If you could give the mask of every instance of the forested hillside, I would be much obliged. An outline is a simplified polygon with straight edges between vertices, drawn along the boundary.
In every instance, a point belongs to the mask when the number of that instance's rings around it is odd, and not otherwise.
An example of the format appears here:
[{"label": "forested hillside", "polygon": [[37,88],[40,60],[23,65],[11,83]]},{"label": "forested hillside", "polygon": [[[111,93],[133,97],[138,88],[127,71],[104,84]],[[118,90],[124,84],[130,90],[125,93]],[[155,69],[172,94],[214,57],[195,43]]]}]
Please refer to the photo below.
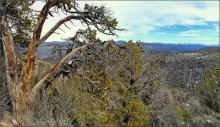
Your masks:
[{"label": "forested hillside", "polygon": [[[53,126],[100,127],[104,126],[111,127],[168,127],[172,126],[177,127],[216,127],[220,126],[220,53],[219,48],[210,48],[188,52],[151,51],[138,41],[128,41],[120,44],[113,40],[102,40],[98,37],[99,33],[110,36],[118,36],[118,33],[126,31],[124,28],[118,28],[118,22],[109,8],[102,6],[85,4],[83,8],[74,0],[43,0],[41,10],[35,10],[31,7],[39,0],[26,1],[20,0],[5,0],[0,2],[0,71],[0,126]],[[44,43],[47,39],[61,29],[61,25],[68,27],[65,23],[75,21],[84,25],[85,29],[79,29],[62,43]],[[44,34],[43,30],[45,27],[45,22],[52,17],[57,17],[57,22]],[[58,17],[60,13],[64,14],[64,17]],[[75,24],[71,25],[75,28]]]},{"label": "forested hillside", "polygon": [[[101,54],[97,54],[101,49],[97,50],[91,49],[87,51],[87,59],[84,55],[73,58],[74,64],[70,65],[66,64],[57,74],[54,79],[48,82],[38,95],[37,99],[34,105],[34,113],[36,116],[34,119],[34,125],[44,126],[42,125],[59,126],[65,125],[86,126],[176,126],[219,126],[219,98],[215,92],[211,92],[204,94],[200,94],[210,88],[215,91],[219,89],[219,62],[215,62],[219,57],[219,49],[205,50],[187,53],[152,53],[145,50],[137,43],[129,42],[124,44],[122,49],[119,47],[109,47],[109,50]],[[47,62],[37,61],[35,69],[36,80],[41,79],[52,67],[46,58]],[[61,59],[58,54],[51,52],[53,58]],[[213,96],[213,102],[207,102],[207,96]],[[3,105],[5,112],[9,111],[9,105]],[[2,92],[5,96],[7,92]],[[3,88],[6,86],[0,86]]]},{"label": "forested hillside", "polygon": [[166,83],[172,86],[180,87],[184,86],[189,87],[197,87],[198,84],[201,83],[201,78],[204,73],[205,72],[210,70],[215,67],[220,67],[219,65],[220,61],[220,52],[219,48],[209,48],[198,51],[182,53],[162,53],[165,58],[164,63],[163,61],[162,65],[166,72]]}]

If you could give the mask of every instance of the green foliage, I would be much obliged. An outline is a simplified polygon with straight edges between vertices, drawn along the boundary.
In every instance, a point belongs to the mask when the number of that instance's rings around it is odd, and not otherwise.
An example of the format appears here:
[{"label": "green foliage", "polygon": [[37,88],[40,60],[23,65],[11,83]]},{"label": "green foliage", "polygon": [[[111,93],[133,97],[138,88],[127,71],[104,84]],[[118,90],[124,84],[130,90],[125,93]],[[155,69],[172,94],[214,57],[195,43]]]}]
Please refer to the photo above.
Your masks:
[{"label": "green foliage", "polygon": [[36,1],[34,0],[30,1],[16,0],[9,0],[6,5],[6,14],[8,18],[8,22],[9,21],[12,28],[12,32],[13,36],[15,42],[21,44],[21,46],[28,46],[29,43],[31,39],[32,34],[30,34],[33,30],[34,25],[36,20],[36,16],[31,8],[31,5]]},{"label": "green foliage", "polygon": [[116,18],[113,18],[112,20],[107,23],[107,26],[112,28],[116,28],[116,27],[118,23]]},{"label": "green foliage", "polygon": [[112,117],[112,121],[118,125],[119,126],[147,126],[149,125],[150,115],[148,106],[144,104],[141,100],[139,95],[137,94],[136,81],[134,81],[143,75],[143,65],[142,54],[143,50],[141,46],[137,43],[130,41],[124,44],[125,49],[121,50],[116,48],[114,52],[118,52],[120,56],[118,64],[116,64],[117,62],[113,64],[112,70],[115,74],[112,78],[113,88],[114,86],[114,92],[113,90],[114,96],[119,99],[117,100],[114,99],[112,100],[115,104],[114,109],[115,109],[111,115]]},{"label": "green foliage", "polygon": [[103,83],[107,85],[110,89],[113,87],[112,84],[112,82],[110,78],[107,74],[104,74],[104,78],[103,76],[104,80],[103,78],[104,82]]},{"label": "green foliage", "polygon": [[[138,42],[134,43],[136,42],[129,41],[128,42],[124,44],[125,50],[120,51],[120,55],[121,55],[123,62],[122,60],[122,65],[125,70],[120,70],[121,74],[121,76],[125,76],[126,74],[123,75],[123,73],[130,72],[130,76],[132,76],[134,78],[140,77],[142,75],[143,69],[142,55],[143,49],[139,44]],[[129,76],[128,73],[127,76]]]},{"label": "green foliage", "polygon": [[177,109],[176,109],[179,117],[182,122],[187,122],[187,121],[190,117],[190,112],[185,109],[186,108],[177,106]]},{"label": "green foliage", "polygon": [[68,10],[71,10],[74,6],[72,4],[72,0],[64,0],[63,2],[67,7]]},{"label": "green foliage", "polygon": [[124,108],[127,109],[128,114],[129,118],[129,120],[127,124],[129,126],[148,126],[149,124],[149,120],[150,116],[148,107],[141,102],[141,100],[137,99],[139,100],[134,100],[130,101],[130,103]]},{"label": "green foliage", "polygon": [[[71,121],[77,126],[150,126],[150,113],[149,106],[145,105],[142,101],[140,95],[136,93],[136,88],[131,85],[131,80],[142,76],[143,68],[142,54],[143,50],[137,43],[130,42],[125,44],[126,49],[120,49],[117,47],[111,47],[109,54],[114,54],[109,56],[107,63],[105,60],[96,58],[96,62],[92,57],[86,60],[86,64],[81,64],[80,69],[78,70],[83,70],[84,74],[87,78],[82,78],[81,75],[73,75],[70,79],[60,80],[58,79],[53,81],[54,83],[45,91],[45,96],[48,100],[47,107],[57,114],[52,117],[59,119],[63,114],[59,112],[67,112],[68,116],[64,115],[70,123]],[[70,106],[71,104],[71,109],[65,109],[64,105]],[[114,58],[124,57],[123,60]],[[125,56],[121,56],[122,53]]]},{"label": "green foliage", "polygon": [[[111,11],[108,10],[105,6],[101,6],[99,7],[94,5],[90,5],[86,3],[84,7],[84,11],[86,12],[90,12],[91,13],[90,16],[89,21],[90,19],[93,23],[91,24],[95,24],[94,26],[99,29],[99,32],[106,33],[108,31],[110,32],[106,34],[113,35],[115,35],[114,30],[121,30],[116,28],[118,23],[117,19],[113,17]],[[100,22],[99,25],[95,25],[97,24],[93,22],[96,20],[101,20],[101,24]]]},{"label": "green foliage", "polygon": [[[215,126],[219,125],[219,114],[216,109],[219,104],[219,84],[220,70],[218,67],[203,75],[203,82],[199,89],[201,102],[206,106],[197,103],[198,98],[192,96],[188,90],[169,87],[161,83],[161,79],[157,78],[153,81],[147,84],[143,91],[139,92],[137,89],[143,88],[142,81],[151,76],[159,75],[162,70],[159,66],[153,66],[160,61],[157,57],[147,59],[149,66],[146,63],[145,59],[143,59],[143,50],[139,44],[131,41],[124,44],[124,50],[116,46],[109,47],[108,51],[98,55],[94,55],[95,51],[89,54],[90,56],[85,62],[81,62],[78,70],[84,74],[89,80],[96,83],[90,83],[81,75],[74,74],[70,79],[59,80],[55,80],[53,85],[46,90],[47,102],[46,107],[56,113],[54,119],[59,120],[60,118],[64,118],[69,121],[68,124],[63,124],[61,125],[90,126],[188,126]],[[69,112],[64,114],[59,113],[64,111]],[[107,52],[108,58],[103,54]],[[69,106],[72,108],[64,108]],[[130,82],[134,79],[133,83]],[[70,90],[72,92],[66,92]],[[191,104],[188,106],[185,104]],[[209,123],[206,121],[212,121]],[[95,56],[94,58],[91,54]]]},{"label": "green foliage", "polygon": [[74,117],[76,118],[77,122],[80,126],[104,126],[106,122],[107,124],[108,122],[108,113],[105,111],[101,101],[97,99],[91,94],[82,92],[79,96],[82,97],[80,100],[76,101],[75,106],[76,104],[77,112],[73,112]]},{"label": "green foliage", "polygon": [[199,89],[201,96],[201,102],[211,109],[212,110],[219,113],[220,111],[220,80],[220,68],[213,68],[211,71],[204,74],[202,79],[202,84]]},{"label": "green foliage", "polygon": [[125,64],[127,70],[132,71],[134,71],[134,78],[140,77],[142,75],[143,69],[143,63],[141,57],[141,53],[143,52],[143,48],[140,46],[138,42],[135,43],[131,41],[129,41],[124,45],[125,47],[127,52],[125,53],[127,56],[126,66]]},{"label": "green foliage", "polygon": [[96,40],[97,33],[96,30],[89,30],[89,32],[88,37],[87,35],[88,40],[92,41]]}]

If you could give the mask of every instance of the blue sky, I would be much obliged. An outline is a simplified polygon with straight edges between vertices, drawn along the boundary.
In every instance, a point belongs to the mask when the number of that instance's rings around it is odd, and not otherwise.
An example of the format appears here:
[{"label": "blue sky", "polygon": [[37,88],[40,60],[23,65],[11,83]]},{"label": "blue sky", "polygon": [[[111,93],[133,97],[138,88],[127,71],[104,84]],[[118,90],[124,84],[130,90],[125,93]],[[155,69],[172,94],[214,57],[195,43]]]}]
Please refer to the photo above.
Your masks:
[{"label": "blue sky", "polygon": [[[88,2],[92,4],[104,4],[113,11],[114,15],[117,19],[119,23],[118,26],[120,28],[124,28],[128,30],[127,32],[118,32],[119,38],[104,35],[99,33],[97,36],[103,40],[115,39],[113,40],[135,40],[133,41],[140,40],[144,42],[150,42],[173,43],[184,43],[205,44],[209,45],[214,44],[219,44],[219,1],[83,1],[78,4],[84,5],[84,3]],[[74,22],[75,26],[70,30],[63,28],[66,32],[58,35],[54,35],[50,37],[47,41],[59,41],[72,35],[78,29],[83,28],[79,22]],[[45,33],[50,27],[54,23],[59,20],[56,18],[47,20],[43,33]],[[40,4],[41,3],[37,4],[39,9]],[[60,14],[60,18],[64,17]]]}]

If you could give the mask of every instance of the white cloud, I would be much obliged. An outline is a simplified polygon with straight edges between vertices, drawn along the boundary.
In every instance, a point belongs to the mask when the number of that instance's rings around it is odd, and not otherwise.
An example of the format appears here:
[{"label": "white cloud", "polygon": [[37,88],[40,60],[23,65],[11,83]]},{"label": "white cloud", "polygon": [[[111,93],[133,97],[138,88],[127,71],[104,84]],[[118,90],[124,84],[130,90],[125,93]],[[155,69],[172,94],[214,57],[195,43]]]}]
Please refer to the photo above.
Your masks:
[{"label": "white cloud", "polygon": [[187,37],[192,37],[199,36],[199,33],[202,31],[198,30],[188,30],[183,32],[182,31],[179,35],[178,33],[178,36]]},{"label": "white cloud", "polygon": [[213,37],[199,37],[194,39],[203,40],[219,40],[219,38]]},{"label": "white cloud", "polygon": [[[103,4],[112,9],[116,18],[119,22],[119,28],[126,28],[129,30],[127,34],[123,33],[119,33],[121,38],[126,38],[130,37],[131,38],[135,36],[142,35],[147,36],[149,32],[159,27],[166,27],[178,25],[197,25],[199,26],[204,25],[208,25],[207,22],[219,22],[219,1],[80,1],[79,4],[84,6],[84,3]],[[78,29],[82,27],[79,23],[76,23],[77,26],[72,26],[70,23],[69,26],[73,29],[69,30],[63,27],[62,27],[66,32],[59,35],[55,35],[51,36],[48,40],[50,41],[55,40],[61,40],[61,38],[65,38],[69,36]],[[59,18],[49,18],[46,23],[44,29],[43,33],[47,32],[57,21],[61,18],[65,16],[60,14]],[[195,36],[199,33],[182,33],[182,36]],[[107,36],[99,34],[100,37],[104,39],[111,39],[112,37]],[[219,33],[219,25],[216,25],[216,29]],[[38,3],[37,8],[42,4]]]},{"label": "white cloud", "polygon": [[191,30],[187,30],[179,33],[177,36],[182,37],[192,37],[203,38],[207,38],[205,39],[210,38],[211,40],[215,40],[212,38],[216,38],[218,37],[219,39],[217,28],[214,27],[213,29],[203,29]]},{"label": "white cloud", "polygon": [[[171,27],[177,25],[192,26],[190,25],[199,26],[210,25],[206,22],[219,22],[219,1],[163,1],[136,1],[138,2],[130,1],[126,1],[115,2],[111,1],[111,4],[106,4],[113,7],[111,8],[116,12],[116,16],[119,21],[119,26],[123,27],[125,25],[130,27],[128,28],[137,28],[135,29],[128,29],[133,33],[132,36],[139,36],[141,34],[147,38],[148,33],[160,27]],[[185,37],[187,36],[194,37],[199,36],[200,32],[196,33],[183,33],[179,36]],[[122,38],[127,38],[132,34],[128,34],[128,36],[124,35],[119,36]],[[213,31],[207,30],[208,34],[213,34]],[[109,1],[105,3],[110,3]],[[215,26],[218,27],[220,26]]]},{"label": "white cloud", "polygon": [[179,34],[178,36],[186,37],[190,37],[199,36],[199,34]]}]

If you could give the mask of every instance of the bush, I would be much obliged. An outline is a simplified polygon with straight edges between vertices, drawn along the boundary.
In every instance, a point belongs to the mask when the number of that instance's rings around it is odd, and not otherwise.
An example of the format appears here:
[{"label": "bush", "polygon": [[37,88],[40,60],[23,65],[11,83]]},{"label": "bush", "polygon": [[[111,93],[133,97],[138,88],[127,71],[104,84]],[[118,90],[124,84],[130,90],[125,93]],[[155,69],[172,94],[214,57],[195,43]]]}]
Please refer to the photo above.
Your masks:
[{"label": "bush", "polygon": [[214,68],[209,72],[205,73],[203,76],[202,84],[199,89],[201,97],[201,103],[205,105],[211,109],[212,110],[216,112],[220,113],[220,82],[220,68]]}]

